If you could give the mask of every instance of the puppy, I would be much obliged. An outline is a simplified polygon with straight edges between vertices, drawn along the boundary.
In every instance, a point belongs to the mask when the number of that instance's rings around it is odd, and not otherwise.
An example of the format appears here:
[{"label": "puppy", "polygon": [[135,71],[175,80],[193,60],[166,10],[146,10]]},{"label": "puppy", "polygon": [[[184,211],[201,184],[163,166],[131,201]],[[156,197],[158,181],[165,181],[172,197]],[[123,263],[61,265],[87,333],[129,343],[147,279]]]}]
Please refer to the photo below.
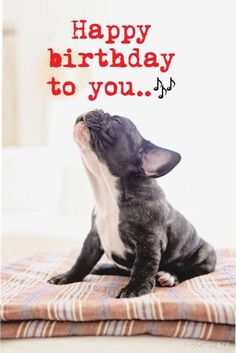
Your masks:
[{"label": "puppy", "polygon": [[[178,153],[155,145],[142,137],[136,127],[129,119],[105,113],[101,110],[94,110],[78,117],[74,129],[74,138],[79,147],[83,163],[94,194],[95,204],[92,215],[92,222],[91,229],[84,242],[82,250],[74,266],[67,272],[56,276],[48,281],[53,284],[65,284],[73,282],[82,281],[88,273],[114,275],[125,275],[130,277],[129,284],[118,293],[117,298],[126,298],[140,296],[149,293],[154,286],[173,286],[184,280],[197,276],[209,273],[214,270],[216,262],[216,255],[214,249],[206,242],[198,236],[193,226],[177,211],[168,203],[163,192],[154,179],[163,176],[171,171],[179,162],[181,157]],[[113,261],[114,265],[102,264],[95,266],[104,253]]]}]

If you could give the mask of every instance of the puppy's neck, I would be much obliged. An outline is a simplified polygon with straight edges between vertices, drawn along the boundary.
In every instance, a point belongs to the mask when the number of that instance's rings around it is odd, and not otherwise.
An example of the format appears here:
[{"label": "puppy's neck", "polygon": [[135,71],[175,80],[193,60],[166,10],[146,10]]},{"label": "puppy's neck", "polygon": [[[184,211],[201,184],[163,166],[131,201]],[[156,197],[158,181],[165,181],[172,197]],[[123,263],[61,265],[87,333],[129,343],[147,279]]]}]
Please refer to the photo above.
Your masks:
[{"label": "puppy's neck", "polygon": [[95,202],[95,211],[103,212],[108,213],[114,212],[118,208],[117,203],[118,196],[117,183],[118,178],[114,177],[111,173],[106,165],[100,162],[95,154],[91,150],[87,153],[82,152],[82,158],[86,173],[90,182],[93,191]]}]

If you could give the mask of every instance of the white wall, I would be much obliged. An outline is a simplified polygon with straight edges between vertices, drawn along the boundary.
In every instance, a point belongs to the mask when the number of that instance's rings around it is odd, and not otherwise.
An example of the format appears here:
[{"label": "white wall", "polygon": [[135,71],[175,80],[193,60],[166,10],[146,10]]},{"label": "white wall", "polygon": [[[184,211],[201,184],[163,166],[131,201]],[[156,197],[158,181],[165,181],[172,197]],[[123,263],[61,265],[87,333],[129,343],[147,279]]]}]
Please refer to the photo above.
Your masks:
[{"label": "white wall", "polygon": [[[30,199],[16,193],[13,200],[10,191],[17,181],[17,170],[27,167],[14,164],[16,177],[7,178],[10,170],[7,163],[5,169],[6,177],[5,212],[24,212],[32,210],[48,211],[63,214],[81,216],[81,203],[83,209],[89,209],[91,202],[91,196],[87,199],[86,195],[90,192],[88,184],[79,180],[81,174],[77,148],[72,141],[72,129],[75,118],[79,113],[95,108],[102,108],[107,111],[129,117],[137,124],[145,137],[163,146],[175,149],[182,154],[182,162],[174,171],[160,181],[171,203],[181,211],[192,221],[203,237],[220,246],[233,246],[233,238],[235,230],[235,148],[234,123],[235,113],[233,109],[235,82],[232,76],[235,71],[235,52],[233,52],[234,20],[233,16],[234,2],[211,1],[151,1],[140,3],[133,1],[71,1],[63,2],[43,0],[39,2],[6,0],[5,5],[5,19],[15,22],[18,29],[20,113],[21,130],[19,133],[24,144],[46,143],[47,157],[32,161],[31,168],[34,164],[38,166],[38,180],[43,176],[46,199],[51,199],[51,203],[45,202],[39,195],[41,189],[35,191],[30,172],[25,174],[26,182],[22,186],[25,192],[31,195]],[[161,101],[154,96],[147,98],[103,97],[92,103],[87,100],[88,90],[84,89],[80,95],[69,98],[49,97],[43,84],[45,77],[38,80],[36,72],[40,73],[40,61],[44,60],[47,47],[63,48],[72,47],[76,50],[81,50],[81,43],[69,39],[70,33],[69,20],[87,18],[92,21],[116,24],[153,24],[143,51],[152,50],[158,53],[174,51],[176,55],[171,69],[165,77],[172,76],[176,82],[176,88]],[[130,79],[142,87],[153,89],[158,70],[132,69],[122,73],[118,70],[110,69],[102,71],[93,66],[89,77],[95,79]],[[58,180],[57,168],[60,168],[57,192],[53,181]],[[129,51],[133,46],[121,50]],[[66,71],[62,75],[68,77]]]}]

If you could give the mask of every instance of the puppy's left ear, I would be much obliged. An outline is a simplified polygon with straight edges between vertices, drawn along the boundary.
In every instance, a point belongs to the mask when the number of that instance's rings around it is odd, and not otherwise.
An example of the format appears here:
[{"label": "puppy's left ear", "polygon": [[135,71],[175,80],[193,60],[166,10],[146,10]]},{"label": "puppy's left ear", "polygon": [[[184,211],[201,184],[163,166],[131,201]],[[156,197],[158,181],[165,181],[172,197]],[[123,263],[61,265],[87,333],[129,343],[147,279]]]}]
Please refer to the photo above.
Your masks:
[{"label": "puppy's left ear", "polygon": [[144,141],[143,148],[141,154],[141,167],[143,171],[147,177],[159,177],[163,176],[168,173],[179,163],[181,159],[181,155],[178,153],[155,145],[148,141]]}]

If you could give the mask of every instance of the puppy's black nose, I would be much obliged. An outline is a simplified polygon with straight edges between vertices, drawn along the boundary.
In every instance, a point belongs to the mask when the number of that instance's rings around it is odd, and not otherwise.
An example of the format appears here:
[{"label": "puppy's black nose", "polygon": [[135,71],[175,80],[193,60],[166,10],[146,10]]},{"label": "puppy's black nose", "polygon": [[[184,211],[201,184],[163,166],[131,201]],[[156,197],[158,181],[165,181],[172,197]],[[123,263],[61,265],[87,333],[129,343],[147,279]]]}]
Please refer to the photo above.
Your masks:
[{"label": "puppy's black nose", "polygon": [[78,117],[77,118],[75,124],[76,125],[80,122],[84,122],[84,114],[82,114]]}]

